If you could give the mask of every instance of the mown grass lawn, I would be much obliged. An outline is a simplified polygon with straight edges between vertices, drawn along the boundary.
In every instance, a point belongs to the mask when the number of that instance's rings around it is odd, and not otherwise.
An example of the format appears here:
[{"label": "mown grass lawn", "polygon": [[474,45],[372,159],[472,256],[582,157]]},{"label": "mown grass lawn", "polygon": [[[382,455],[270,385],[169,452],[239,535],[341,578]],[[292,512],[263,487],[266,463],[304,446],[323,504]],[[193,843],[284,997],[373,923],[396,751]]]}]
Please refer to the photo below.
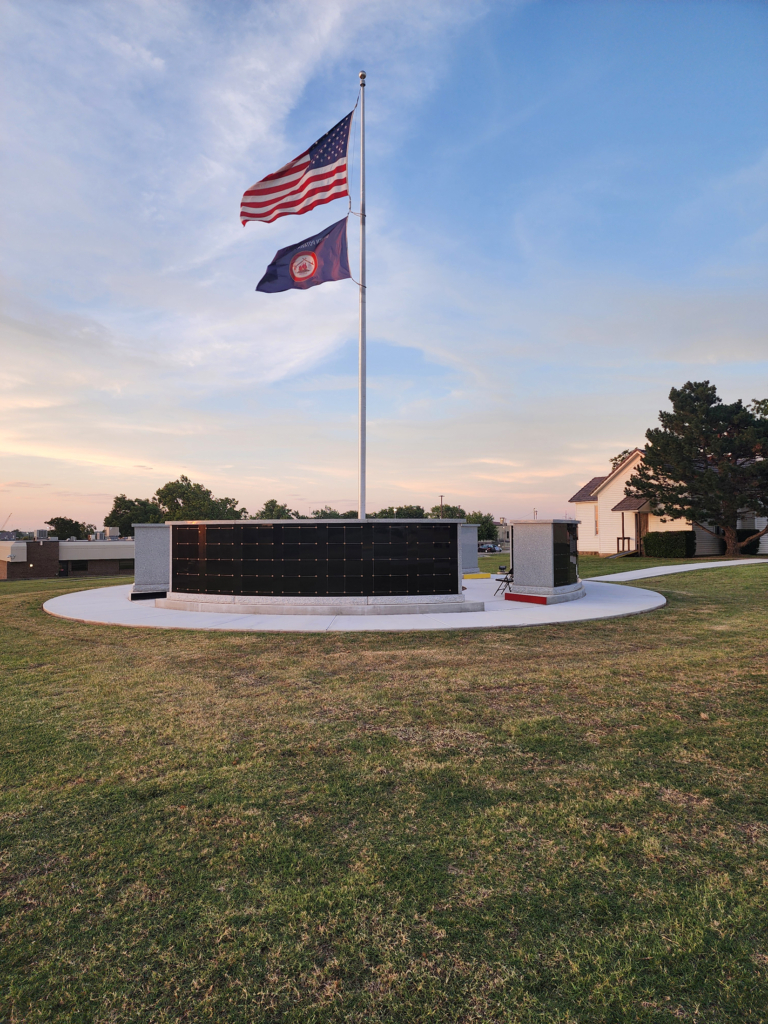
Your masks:
[{"label": "mown grass lawn", "polygon": [[0,1018],[17,1022],[580,1022],[764,1022],[768,1020],[768,795],[765,748],[768,702],[768,566],[693,572],[641,583],[668,596],[668,607],[642,617],[532,629],[408,634],[230,634],[100,627],[51,618],[40,607],[52,593],[77,588],[68,581],[0,585],[3,875]]}]

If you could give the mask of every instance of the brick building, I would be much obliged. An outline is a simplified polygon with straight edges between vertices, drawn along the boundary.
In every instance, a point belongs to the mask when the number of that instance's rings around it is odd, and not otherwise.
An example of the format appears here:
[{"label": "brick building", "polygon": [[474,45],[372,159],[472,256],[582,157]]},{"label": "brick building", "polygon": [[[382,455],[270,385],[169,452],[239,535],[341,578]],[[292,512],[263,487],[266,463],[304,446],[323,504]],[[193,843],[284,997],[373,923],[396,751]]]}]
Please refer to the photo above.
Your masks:
[{"label": "brick building", "polygon": [[62,541],[52,538],[26,541],[0,541],[0,580],[16,580],[54,578],[59,576],[82,577],[117,575],[134,575],[134,539],[118,540],[76,540]]}]

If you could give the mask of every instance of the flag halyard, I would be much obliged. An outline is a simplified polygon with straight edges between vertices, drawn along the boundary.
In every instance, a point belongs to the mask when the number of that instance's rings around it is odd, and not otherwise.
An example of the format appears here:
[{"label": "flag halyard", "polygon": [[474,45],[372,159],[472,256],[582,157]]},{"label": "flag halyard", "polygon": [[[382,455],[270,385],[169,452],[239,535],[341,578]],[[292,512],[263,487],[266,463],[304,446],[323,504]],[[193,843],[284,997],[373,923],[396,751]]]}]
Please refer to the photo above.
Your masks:
[{"label": "flag halyard", "polygon": [[347,164],[347,153],[353,110],[328,132],[295,159],[255,184],[244,193],[241,204],[241,220],[244,226],[249,219],[269,223],[285,215],[306,213],[318,206],[348,195]]}]

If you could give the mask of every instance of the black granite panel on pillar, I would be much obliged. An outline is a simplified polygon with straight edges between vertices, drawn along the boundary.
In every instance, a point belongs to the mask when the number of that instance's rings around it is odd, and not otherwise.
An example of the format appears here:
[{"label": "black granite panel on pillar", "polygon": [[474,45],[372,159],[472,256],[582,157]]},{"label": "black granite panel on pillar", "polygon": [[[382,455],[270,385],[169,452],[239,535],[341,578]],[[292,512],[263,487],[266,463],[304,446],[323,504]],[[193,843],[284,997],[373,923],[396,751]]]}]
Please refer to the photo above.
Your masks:
[{"label": "black granite panel on pillar", "polygon": [[187,574],[175,571],[174,575],[173,590],[183,593],[197,593],[199,585],[199,576],[192,574]]},{"label": "black granite panel on pillar", "polygon": [[192,544],[184,543],[174,543],[172,554],[174,558],[197,558],[199,549],[197,543]]},{"label": "black granite panel on pillar", "polygon": [[561,524],[555,523],[552,527],[553,541],[554,587],[565,586],[577,583],[577,565],[571,560],[571,539],[569,535],[569,524]]},{"label": "black granite panel on pillar", "polygon": [[381,573],[373,576],[373,596],[384,596],[390,594],[391,580],[389,576]]},{"label": "black granite panel on pillar", "polygon": [[574,584],[578,579],[578,525],[576,522],[567,524],[570,553],[570,559],[572,566],[570,574],[573,578]]}]

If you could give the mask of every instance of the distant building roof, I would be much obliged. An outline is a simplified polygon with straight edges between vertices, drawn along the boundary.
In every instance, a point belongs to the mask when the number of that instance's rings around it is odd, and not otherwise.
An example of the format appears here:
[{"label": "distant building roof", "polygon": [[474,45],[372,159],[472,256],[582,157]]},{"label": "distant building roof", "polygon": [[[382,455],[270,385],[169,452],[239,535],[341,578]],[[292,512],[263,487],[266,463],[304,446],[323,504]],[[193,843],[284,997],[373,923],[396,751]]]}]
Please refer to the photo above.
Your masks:
[{"label": "distant building roof", "polygon": [[624,497],[619,503],[612,508],[612,511],[638,511],[647,504],[647,499],[643,497]]},{"label": "distant building roof", "polygon": [[572,497],[568,502],[585,502],[598,500],[591,493],[608,477],[604,476],[599,476],[593,478]]}]

